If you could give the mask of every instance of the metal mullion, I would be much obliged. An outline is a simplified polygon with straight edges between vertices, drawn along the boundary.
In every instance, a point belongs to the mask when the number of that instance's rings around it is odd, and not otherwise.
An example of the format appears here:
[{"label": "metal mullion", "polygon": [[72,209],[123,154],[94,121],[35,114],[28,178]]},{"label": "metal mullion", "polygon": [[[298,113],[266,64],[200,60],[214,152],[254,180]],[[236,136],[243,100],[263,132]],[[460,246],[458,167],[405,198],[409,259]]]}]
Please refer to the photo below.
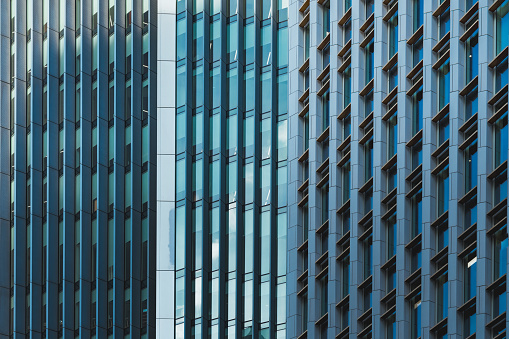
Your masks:
[{"label": "metal mullion", "polygon": [[125,111],[124,107],[125,103],[125,7],[125,1],[117,0],[114,6],[115,15],[113,28],[114,32],[114,47],[115,51],[114,66],[114,124],[114,137],[115,141],[114,156],[114,176],[115,180],[114,191],[114,251],[113,292],[114,296],[113,301],[114,305],[113,316],[113,328],[114,336],[123,335],[124,330],[123,327],[124,289],[124,261],[125,239],[124,232],[125,224],[124,220],[125,202],[125,170],[124,166],[125,136],[125,122],[124,124]]},{"label": "metal mullion", "polygon": [[157,242],[156,233],[156,205],[157,197],[156,193],[157,181],[157,112],[157,77],[155,71],[157,67],[157,28],[155,24],[157,21],[157,10],[158,6],[156,0],[149,0],[149,18],[150,23],[149,28],[149,63],[148,80],[149,86],[148,90],[149,110],[148,118],[149,140],[149,162],[148,166],[149,184],[148,205],[147,216],[148,220],[147,265],[147,286],[148,290],[147,297],[147,315],[148,319],[147,324],[147,336],[150,338],[156,335],[156,253],[156,246]]},{"label": "metal mullion", "polygon": [[[98,105],[97,110],[98,114],[97,121],[97,157],[97,202],[98,206],[97,213],[97,258],[96,303],[96,337],[107,337],[108,278],[108,212],[109,208],[108,203],[108,182],[109,178],[108,173],[108,100],[109,86],[108,75],[108,58],[104,58],[98,57],[97,80],[97,101]],[[108,55],[109,36],[108,31],[108,1],[98,1],[98,23],[97,28],[98,50],[95,52],[100,56]]]},{"label": "metal mullion", "polygon": [[92,283],[91,278],[91,272],[92,264],[91,260],[92,250],[92,232],[91,228],[92,220],[92,203],[91,199],[92,191],[91,151],[92,147],[91,101],[92,103],[91,55],[92,38],[91,19],[92,14],[90,3],[83,1],[81,3],[81,27],[76,27],[76,30],[80,29],[80,36],[82,45],[81,54],[80,77],[80,128],[81,132],[80,139],[80,159],[75,159],[80,165],[80,188],[81,192],[79,213],[80,217],[80,285],[79,296],[80,300],[79,315],[79,333],[81,337],[91,337],[91,287]]},{"label": "metal mullion", "polygon": [[[48,48],[47,65],[47,111],[48,113],[46,126],[47,130],[48,145],[47,156],[47,166],[46,170],[47,176],[47,213],[46,219],[47,223],[47,274],[46,289],[47,299],[46,308],[47,324],[46,337],[53,337],[58,335],[59,327],[59,307],[58,303],[59,297],[59,289],[58,272],[59,261],[58,252],[59,248],[58,235],[59,212],[58,207],[58,189],[59,185],[58,174],[58,95],[59,88],[58,79],[58,55],[58,51]],[[58,12],[53,11],[49,11],[47,38],[47,42],[48,46],[54,46],[58,45],[58,31],[55,30],[55,25],[58,25]],[[45,4],[50,8],[57,8],[57,0],[50,0]]]},{"label": "metal mullion", "polygon": [[[3,195],[1,199],[0,208],[0,234],[4,234],[0,238],[0,267],[6,268],[0,271],[0,313],[5,314],[10,314],[10,239],[10,233],[11,229],[10,222],[10,114],[6,114],[0,121],[0,143],[3,145],[0,148],[0,192],[9,192]],[[10,63],[10,49],[6,47],[10,44],[10,34],[8,22],[10,22],[10,2],[8,1],[2,3],[2,10],[0,12],[0,108],[2,112],[10,112],[10,81],[9,77]],[[10,316],[0,318],[0,336],[9,336]]]},{"label": "metal mullion", "polygon": [[42,207],[42,189],[43,185],[42,174],[42,84],[42,56],[38,51],[42,51],[42,40],[41,25],[37,26],[38,22],[35,18],[42,17],[42,8],[39,1],[32,1],[33,16],[31,39],[33,47],[33,55],[31,69],[32,78],[31,79],[31,120],[30,124],[31,128],[31,190],[30,194],[31,200],[30,204],[31,208],[30,222],[32,227],[31,228],[30,261],[31,265],[30,270],[30,317],[31,315],[30,327],[31,335],[35,336],[42,331],[42,288],[43,282],[42,261],[43,241],[42,226],[43,222]]},{"label": "metal mullion", "polygon": [[64,131],[63,176],[64,185],[63,190],[64,197],[63,200],[63,259],[63,336],[74,336],[75,284],[74,270],[75,257],[75,161],[74,157],[75,151],[75,87],[75,35],[75,7],[72,2],[65,1],[65,21],[63,31],[63,37],[59,43],[64,43],[63,54],[64,60],[59,61],[64,63],[63,85],[64,87],[64,118],[63,125]]},{"label": "metal mullion", "polygon": [[15,93],[14,102],[14,144],[16,148],[14,154],[14,235],[14,270],[14,306],[13,331],[14,338],[24,337],[26,330],[26,317],[30,315],[25,315],[26,303],[27,273],[29,268],[27,266],[27,223],[26,218],[27,206],[26,195],[27,191],[26,182],[26,152],[27,148],[26,117],[26,39],[25,35],[26,27],[25,3],[20,0],[16,0],[14,5],[16,6],[15,24],[13,32],[15,39],[9,50],[14,49],[14,65],[9,65],[14,68],[12,83],[14,87],[10,89]]},{"label": "metal mullion", "polygon": [[[132,0],[131,51],[131,117],[131,154],[132,158],[131,163],[131,179],[132,183],[131,202],[131,254],[130,263],[131,267],[130,290],[130,334],[133,338],[141,335],[141,266],[142,244],[142,231],[141,214],[142,208],[139,194],[134,194],[135,190],[141,191],[141,180],[135,180],[135,176],[142,175],[141,170],[138,166],[142,166],[141,161],[141,146],[142,116],[142,78],[141,74],[142,52],[142,5],[140,0]],[[135,149],[135,143],[139,142],[137,149]]]}]

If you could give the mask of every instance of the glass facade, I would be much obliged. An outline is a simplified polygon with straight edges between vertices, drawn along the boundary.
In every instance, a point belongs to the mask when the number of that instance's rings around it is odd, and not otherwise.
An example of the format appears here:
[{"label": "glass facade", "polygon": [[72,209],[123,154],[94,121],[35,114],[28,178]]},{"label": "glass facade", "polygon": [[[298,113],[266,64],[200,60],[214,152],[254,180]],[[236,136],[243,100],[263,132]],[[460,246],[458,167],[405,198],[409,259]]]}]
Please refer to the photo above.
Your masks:
[{"label": "glass facade", "polygon": [[[165,249],[158,272],[174,290],[169,292],[174,302],[161,308],[160,318],[172,319],[160,328],[176,338],[210,337],[215,338],[284,338],[286,331],[286,287],[288,152],[288,1],[196,1],[177,1],[176,9],[160,4],[159,20],[175,20],[175,54],[165,50],[159,56],[159,64],[175,69],[176,77],[164,79],[166,88],[158,87],[160,97],[171,95],[163,89],[175,89],[175,101],[159,102],[159,114],[176,123],[164,125],[171,133],[158,136],[160,145],[171,144],[176,147],[160,147],[159,154],[176,173],[158,196],[162,209],[158,212],[170,221],[158,224],[158,232],[166,234],[171,238],[170,249]],[[168,247],[167,239],[159,239],[158,248]],[[322,125],[329,124],[324,118]]]},{"label": "glass facade", "polygon": [[0,191],[0,305],[0,337],[98,338],[390,338],[505,337],[507,320],[508,72],[509,0],[489,1],[363,0],[359,1],[245,0],[89,0],[6,0],[0,12]]},{"label": "glass facade", "polygon": [[[156,149],[150,136],[156,132],[155,95],[151,94],[156,85],[155,6],[147,0],[71,1],[12,1],[3,2],[0,17],[2,39],[10,36],[2,46],[1,62],[2,82],[2,121],[9,121],[9,126],[2,125],[1,149],[2,177],[2,189],[6,198],[1,204],[9,213],[1,214],[1,247],[11,250],[2,254],[2,294],[11,298],[0,297],[1,310],[0,333],[6,337],[35,336],[62,338],[85,337],[89,338],[124,337],[148,338],[155,336],[155,229]],[[4,157],[4,150],[9,150],[9,157]]]}]

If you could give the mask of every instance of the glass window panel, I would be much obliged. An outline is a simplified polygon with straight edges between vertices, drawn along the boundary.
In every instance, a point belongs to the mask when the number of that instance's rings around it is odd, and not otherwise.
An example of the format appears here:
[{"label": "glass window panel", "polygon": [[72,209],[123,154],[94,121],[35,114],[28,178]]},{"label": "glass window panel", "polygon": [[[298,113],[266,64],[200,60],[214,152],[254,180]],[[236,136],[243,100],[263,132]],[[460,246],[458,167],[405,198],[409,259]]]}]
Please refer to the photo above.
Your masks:
[{"label": "glass window panel", "polygon": [[253,224],[254,220],[253,209],[244,212],[244,245],[245,267],[245,272],[248,273],[253,272],[254,258],[254,233]]},{"label": "glass window panel", "polygon": [[244,174],[245,196],[245,203],[248,204],[253,202],[254,200],[254,179],[253,181],[254,175],[253,171],[254,169],[254,165],[253,163],[249,163],[244,166]]},{"label": "glass window panel", "polygon": [[[178,20],[176,25],[177,27],[177,39],[176,43],[177,47],[177,60],[185,59],[186,55],[186,21],[185,17],[179,20]],[[184,2],[184,0],[179,0],[180,3],[180,1]]]},{"label": "glass window panel", "polygon": [[220,107],[221,103],[221,69],[220,67],[216,67],[211,70],[210,71],[210,79],[211,85],[209,88],[211,93],[210,94],[211,104],[212,108]]},{"label": "glass window panel", "polygon": [[507,111],[504,115],[495,122],[494,127],[495,132],[494,139],[495,137],[494,144],[494,159],[495,161],[494,166],[495,168],[507,160],[508,150],[508,116]]},{"label": "glass window panel", "polygon": [[194,100],[194,108],[198,107],[203,106],[204,102],[204,69],[203,64],[197,66],[197,67],[193,69],[193,93],[192,97]]},{"label": "glass window panel", "polygon": [[272,89],[271,72],[262,72],[261,75],[260,79],[261,85],[261,105],[262,113],[268,112],[271,111],[272,107]]},{"label": "glass window panel", "polygon": [[478,29],[467,41],[466,44],[466,73],[467,77],[466,82],[468,83],[478,75],[478,67],[479,63],[478,56]]},{"label": "glass window panel", "polygon": [[193,121],[193,136],[192,140],[193,152],[195,154],[201,153],[203,150],[203,140],[204,136],[203,135],[204,125],[203,112],[196,112],[198,113],[194,114],[192,119]]},{"label": "glass window panel", "polygon": [[261,214],[260,219],[260,255],[260,274],[264,275],[270,273],[271,251],[271,220],[270,211],[266,211]]},{"label": "glass window panel", "polygon": [[466,184],[465,182],[466,189],[465,187],[465,192],[469,191],[477,185],[477,140],[475,140],[469,147],[465,149],[465,178]]},{"label": "glass window panel", "polygon": [[210,56],[212,61],[219,60],[221,56],[221,20],[216,20],[210,24]]},{"label": "glass window panel", "polygon": [[270,164],[268,164],[261,167],[260,175],[261,175],[260,181],[261,185],[260,195],[261,201],[261,206],[265,205],[270,204],[271,198],[271,185],[270,187],[271,179],[271,168]]},{"label": "glass window panel", "polygon": [[236,261],[237,238],[237,219],[236,210],[237,209],[233,208],[228,211],[228,226],[227,230],[228,234],[227,233],[228,241],[228,272],[236,271],[236,267],[237,259]]},{"label": "glass window panel", "polygon": [[236,61],[238,57],[238,25],[237,21],[228,24],[227,29],[227,47],[228,59],[230,63]]},{"label": "glass window panel", "polygon": [[396,11],[394,15],[390,18],[388,22],[389,40],[389,59],[391,59],[395,54],[398,50],[398,11]]},{"label": "glass window panel", "polygon": [[448,59],[438,70],[439,101],[439,110],[441,109],[449,103],[450,89],[450,80],[449,63]]},{"label": "glass window panel", "polygon": [[508,46],[509,40],[509,15],[507,15],[509,11],[509,0],[505,0],[497,9],[495,14],[496,30],[496,54],[500,53],[504,48]]},{"label": "glass window panel", "polygon": [[[250,64],[254,62],[254,54],[255,34],[255,30],[254,23],[250,23],[244,27],[244,45],[245,59],[245,63],[246,65]],[[252,2],[254,0],[246,0],[246,3],[250,1]]]},{"label": "glass window panel", "polygon": [[238,162],[234,161],[227,164],[226,177],[227,175],[227,195],[228,193],[227,199],[228,203],[235,202],[237,198],[237,163]]},{"label": "glass window panel", "polygon": [[237,145],[238,123],[238,115],[236,114],[232,114],[234,115],[230,115],[227,119],[227,129],[228,129],[226,137],[227,137],[227,147],[231,156],[237,153]]},{"label": "glass window panel", "polygon": [[230,110],[236,108],[238,104],[238,87],[237,68],[233,68],[227,72],[228,84],[228,88],[229,108]]},{"label": "glass window panel", "polygon": [[494,270],[493,269],[494,275],[493,280],[495,280],[507,273],[507,260],[508,242],[507,227],[503,226],[494,236],[494,258],[493,262]]},{"label": "glass window panel", "polygon": [[270,158],[271,154],[271,139],[272,141],[271,134],[271,118],[268,118],[261,121],[261,159],[263,159]]},{"label": "glass window panel", "polygon": [[252,70],[245,70],[244,77],[245,97],[244,95],[245,101],[245,111],[249,111],[254,109],[255,107],[255,100],[256,96],[255,95],[256,91],[255,90],[255,86],[254,69],[250,69]]},{"label": "glass window panel", "polygon": [[210,150],[215,154],[219,152],[220,151],[221,141],[221,114],[214,114],[214,115],[210,117],[209,130],[210,128],[209,135],[210,139],[209,146]]},{"label": "glass window panel", "polygon": [[204,21],[205,20],[201,19],[199,20],[194,22],[193,25],[193,61],[195,61],[203,58],[204,34]]},{"label": "glass window panel", "polygon": [[220,162],[221,161],[217,160],[210,164],[209,188],[210,192],[210,197],[212,201],[215,201],[219,199],[219,193],[220,176],[221,178],[220,171]]},{"label": "glass window panel", "polygon": [[201,159],[194,162],[193,161],[192,176],[192,185],[193,201],[195,201],[199,200],[203,198],[203,159]]},{"label": "glass window panel", "polygon": [[244,149],[245,155],[248,156],[252,155],[254,151],[254,128],[255,130],[254,121],[254,116],[251,116],[244,119],[244,137],[243,135]]},{"label": "glass window panel", "polygon": [[278,89],[277,100],[278,110],[277,114],[280,115],[287,114],[288,112],[288,73],[280,75],[277,78],[277,91]]},{"label": "glass window panel", "polygon": [[182,106],[186,104],[187,86],[187,81],[186,70],[185,65],[180,65],[182,66],[177,67],[177,83],[176,81],[177,94],[176,98],[177,106],[178,107]]}]

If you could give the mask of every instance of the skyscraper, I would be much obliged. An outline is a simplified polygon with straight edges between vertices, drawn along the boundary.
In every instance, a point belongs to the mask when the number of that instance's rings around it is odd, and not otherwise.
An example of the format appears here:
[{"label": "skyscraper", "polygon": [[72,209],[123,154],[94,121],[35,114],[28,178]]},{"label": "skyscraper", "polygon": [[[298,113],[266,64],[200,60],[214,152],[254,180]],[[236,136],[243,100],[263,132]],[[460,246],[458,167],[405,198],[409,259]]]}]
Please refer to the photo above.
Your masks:
[{"label": "skyscraper", "polygon": [[368,0],[356,1],[294,1],[289,5],[290,79],[289,103],[288,206],[289,213],[287,290],[288,296],[287,338],[505,338],[507,322],[507,154],[507,61],[509,1]]},{"label": "skyscraper", "polygon": [[0,14],[0,254],[0,337],[242,338],[506,338],[508,245],[507,212],[509,0],[107,0],[2,0]]},{"label": "skyscraper", "polygon": [[0,157],[1,170],[0,239],[0,336],[19,338],[32,337],[58,338],[155,337],[155,332],[156,114],[155,38],[157,2],[145,0],[74,1],[58,0],[6,0],[1,2],[0,17],[1,48],[0,53],[1,100]]},{"label": "skyscraper", "polygon": [[165,70],[174,77],[159,77],[158,100],[158,158],[159,169],[158,216],[158,327],[160,337],[188,338],[192,337],[235,338],[241,337],[270,338],[285,336],[286,282],[287,184],[288,74],[288,10],[286,1],[192,1],[180,0],[168,3],[159,1],[159,37],[163,39],[165,32],[173,32],[168,45],[159,40],[158,61],[159,74]]}]

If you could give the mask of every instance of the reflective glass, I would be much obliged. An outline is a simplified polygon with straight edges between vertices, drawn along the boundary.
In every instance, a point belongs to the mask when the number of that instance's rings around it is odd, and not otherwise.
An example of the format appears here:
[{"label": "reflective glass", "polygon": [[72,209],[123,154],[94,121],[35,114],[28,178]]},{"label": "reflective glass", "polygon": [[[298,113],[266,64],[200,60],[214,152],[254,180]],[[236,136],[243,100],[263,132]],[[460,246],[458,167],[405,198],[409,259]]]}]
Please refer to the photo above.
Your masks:
[{"label": "reflective glass", "polygon": [[508,16],[509,8],[509,0],[506,0],[497,8],[495,17],[496,27],[496,54],[499,54],[504,48],[508,46],[509,40],[509,14]]}]

